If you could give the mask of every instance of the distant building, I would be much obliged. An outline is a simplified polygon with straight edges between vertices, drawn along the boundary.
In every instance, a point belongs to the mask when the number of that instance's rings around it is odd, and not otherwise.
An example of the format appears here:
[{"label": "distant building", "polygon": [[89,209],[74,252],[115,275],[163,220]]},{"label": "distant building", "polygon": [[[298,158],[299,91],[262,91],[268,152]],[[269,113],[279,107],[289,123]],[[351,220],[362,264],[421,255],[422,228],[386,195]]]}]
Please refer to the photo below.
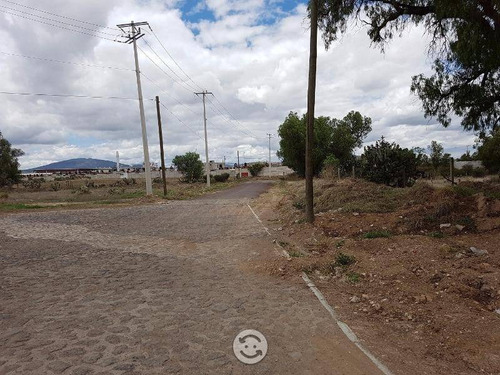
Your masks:
[{"label": "distant building", "polygon": [[49,168],[45,169],[35,169],[32,173],[39,174],[51,174],[66,175],[70,175],[74,174],[74,175],[97,174],[105,174],[112,173],[114,169],[112,168]]}]

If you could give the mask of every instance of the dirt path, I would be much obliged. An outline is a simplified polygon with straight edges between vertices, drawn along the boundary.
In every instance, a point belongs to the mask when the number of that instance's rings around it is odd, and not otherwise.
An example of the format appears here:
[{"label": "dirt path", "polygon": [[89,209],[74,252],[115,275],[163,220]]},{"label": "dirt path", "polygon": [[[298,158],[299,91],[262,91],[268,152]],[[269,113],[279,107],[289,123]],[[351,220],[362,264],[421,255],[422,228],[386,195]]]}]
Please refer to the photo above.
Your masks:
[{"label": "dirt path", "polygon": [[[202,200],[173,202],[143,206],[16,214],[0,217],[0,374],[309,374],[379,374],[378,370],[341,332],[329,315],[299,278],[293,283],[268,276],[254,265],[279,257],[270,239],[248,207],[249,199],[267,188],[267,183],[260,182],[254,185],[245,184]],[[266,336],[269,346],[266,358],[256,365],[243,365],[233,355],[232,342],[239,331],[256,328]]]}]

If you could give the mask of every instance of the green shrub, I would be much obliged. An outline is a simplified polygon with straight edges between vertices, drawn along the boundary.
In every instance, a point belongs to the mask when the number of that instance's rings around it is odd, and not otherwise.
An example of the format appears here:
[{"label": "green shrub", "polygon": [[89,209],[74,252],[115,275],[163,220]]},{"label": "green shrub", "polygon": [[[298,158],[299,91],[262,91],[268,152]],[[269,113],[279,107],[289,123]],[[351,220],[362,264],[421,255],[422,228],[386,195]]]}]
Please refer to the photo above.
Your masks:
[{"label": "green shrub", "polygon": [[355,256],[345,254],[341,252],[336,256],[335,261],[335,266],[340,266],[345,267],[355,263],[356,261]]},{"label": "green shrub", "polygon": [[370,231],[364,234],[363,237],[368,239],[379,238],[386,238],[391,236],[391,233],[385,230],[379,230],[381,231],[375,230],[377,231]]},{"label": "green shrub", "polygon": [[198,153],[194,152],[188,152],[183,155],[176,155],[172,162],[176,166],[178,170],[184,174],[184,181],[190,183],[198,181],[203,175],[203,164]]},{"label": "green shrub", "polygon": [[346,277],[347,281],[354,284],[359,282],[361,280],[361,276],[359,273],[355,272],[348,272],[346,275]]},{"label": "green shrub", "polygon": [[45,180],[42,178],[30,178],[30,179],[23,181],[22,184],[25,188],[32,190],[38,190],[41,188],[42,182]]},{"label": "green shrub", "polygon": [[435,231],[430,233],[429,232],[429,236],[435,238],[443,238],[444,236],[445,235],[441,232],[439,231]]},{"label": "green shrub", "polygon": [[479,167],[478,168],[474,168],[472,172],[472,176],[477,178],[486,176],[487,173],[486,172],[485,168]]},{"label": "green shrub", "polygon": [[292,203],[293,207],[299,210],[303,210],[305,207],[305,203],[303,201],[299,200],[297,201],[296,201]]},{"label": "green shrub", "polygon": [[230,175],[229,173],[223,173],[219,175],[214,175],[214,178],[215,182],[225,182],[229,179]]},{"label": "green shrub", "polygon": [[454,187],[453,185],[453,190],[457,195],[465,197],[470,196],[471,196],[477,192],[472,188],[467,186],[461,185],[455,185]]},{"label": "green shrub", "polygon": [[59,181],[58,183],[57,181],[55,182],[50,184],[50,188],[54,191],[59,191],[61,189],[61,185]]},{"label": "green shrub", "polygon": [[463,174],[463,175],[467,176],[471,176],[473,173],[474,167],[471,165],[464,165],[461,170]]},{"label": "green shrub", "polygon": [[254,176],[254,177],[258,175],[266,165],[266,163],[259,162],[248,166],[248,169],[252,176]]}]

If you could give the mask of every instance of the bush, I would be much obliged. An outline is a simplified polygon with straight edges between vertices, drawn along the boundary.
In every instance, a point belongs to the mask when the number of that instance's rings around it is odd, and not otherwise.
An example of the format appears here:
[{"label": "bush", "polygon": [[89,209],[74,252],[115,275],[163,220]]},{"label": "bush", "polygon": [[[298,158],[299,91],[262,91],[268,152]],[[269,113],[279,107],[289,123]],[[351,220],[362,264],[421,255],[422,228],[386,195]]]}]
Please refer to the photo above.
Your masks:
[{"label": "bush", "polygon": [[383,230],[379,231],[371,231],[364,234],[363,237],[368,239],[379,238],[386,238],[391,236],[391,233],[387,231]]},{"label": "bush", "polygon": [[226,182],[229,178],[230,177],[229,173],[223,173],[219,175],[214,175],[214,178],[215,182]]},{"label": "bush", "polygon": [[198,181],[203,175],[203,164],[198,153],[192,152],[188,152],[184,155],[176,155],[173,160],[173,164],[177,167],[178,170],[184,174],[184,182],[189,182],[189,183]]},{"label": "bush", "polygon": [[486,172],[485,168],[479,167],[478,168],[474,168],[472,172],[472,176],[477,178],[486,176]]},{"label": "bush", "polygon": [[354,264],[356,261],[354,256],[345,254],[341,252],[336,256],[335,262],[335,266],[340,266],[345,267]]},{"label": "bush", "polygon": [[32,190],[39,190],[41,187],[43,181],[44,183],[44,179],[42,178],[31,178],[27,180],[22,182],[22,185],[26,188]]},{"label": "bush", "polygon": [[363,176],[370,181],[377,183],[383,183],[390,186],[401,187],[405,187],[413,183],[418,174],[417,165],[418,167],[418,159],[414,151],[409,149],[403,149],[395,143],[389,143],[382,138],[379,142],[378,140],[375,145],[366,147],[362,156],[363,166]]},{"label": "bush", "polygon": [[58,183],[57,181],[53,183],[51,183],[50,188],[54,191],[59,191],[61,189],[61,185],[59,181]]},{"label": "bush", "polygon": [[254,177],[258,175],[266,165],[267,164],[260,162],[258,162],[248,166],[248,169],[252,176]]}]

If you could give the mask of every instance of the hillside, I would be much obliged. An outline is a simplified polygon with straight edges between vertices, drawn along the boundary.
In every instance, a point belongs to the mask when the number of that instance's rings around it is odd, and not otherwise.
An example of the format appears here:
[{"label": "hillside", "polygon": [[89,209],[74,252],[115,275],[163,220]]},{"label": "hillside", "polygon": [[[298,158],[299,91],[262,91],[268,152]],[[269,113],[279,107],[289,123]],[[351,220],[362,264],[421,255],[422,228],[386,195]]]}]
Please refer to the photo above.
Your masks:
[{"label": "hillside", "polygon": [[[48,164],[27,170],[23,172],[30,172],[34,170],[43,169],[59,169],[98,168],[112,168],[116,167],[116,162],[111,161],[107,160],[103,160],[90,158],[74,158],[76,159],[71,159]],[[120,166],[129,167],[129,165],[124,164],[120,163]]]}]

